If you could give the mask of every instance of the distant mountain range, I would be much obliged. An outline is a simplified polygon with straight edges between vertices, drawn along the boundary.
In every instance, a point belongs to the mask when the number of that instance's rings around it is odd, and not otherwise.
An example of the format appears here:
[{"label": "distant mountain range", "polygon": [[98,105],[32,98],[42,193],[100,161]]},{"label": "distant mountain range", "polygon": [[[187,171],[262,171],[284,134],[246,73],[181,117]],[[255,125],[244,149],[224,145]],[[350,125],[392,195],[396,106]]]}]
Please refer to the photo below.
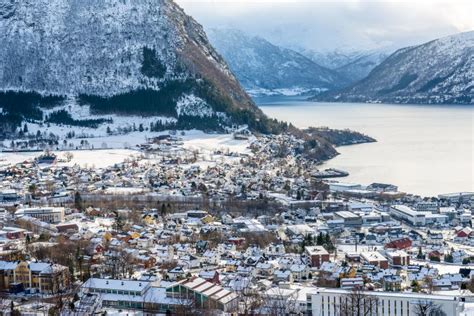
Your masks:
[{"label": "distant mountain range", "polygon": [[246,90],[253,94],[298,94],[310,91],[323,91],[342,87],[347,85],[351,82],[335,71],[319,65],[307,57],[293,50],[277,46],[262,38],[247,35],[241,31],[233,29],[212,29],[207,32],[212,44],[227,62],[234,73]]},{"label": "distant mountain range", "polygon": [[301,53],[320,65],[335,71],[351,83],[353,83],[365,77],[378,65],[390,55],[393,50],[389,49],[378,49],[380,50],[357,51],[347,51],[337,50],[326,52],[317,52],[310,50],[302,50]]},{"label": "distant mountain range", "polygon": [[367,77],[349,87],[340,90],[332,91],[316,96],[313,100],[347,102],[418,103],[441,104],[474,104],[474,31],[449,36],[428,42],[421,45],[403,48],[398,50],[370,72]]}]

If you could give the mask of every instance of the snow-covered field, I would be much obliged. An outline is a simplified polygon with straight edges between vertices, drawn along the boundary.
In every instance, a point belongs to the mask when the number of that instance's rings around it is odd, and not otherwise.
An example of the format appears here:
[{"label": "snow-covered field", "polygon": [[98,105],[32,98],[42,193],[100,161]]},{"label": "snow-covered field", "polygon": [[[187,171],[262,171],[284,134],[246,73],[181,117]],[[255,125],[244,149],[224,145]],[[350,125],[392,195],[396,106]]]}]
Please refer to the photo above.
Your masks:
[{"label": "snow-covered field", "polygon": [[430,262],[428,263],[424,261],[411,260],[411,264],[425,265],[429,264],[428,265],[434,268],[438,269],[439,273],[442,274],[455,273],[459,273],[459,269],[464,268],[468,268],[472,269],[474,268],[474,264],[465,264],[467,265],[459,264],[454,264],[436,263]]},{"label": "snow-covered field", "polygon": [[[66,151],[53,151],[59,158],[57,164],[61,166],[72,166],[76,164],[86,167],[104,168],[122,162],[126,159],[140,158],[143,154],[136,149],[136,145],[145,143],[147,138],[155,137],[164,134],[168,132],[153,133],[141,132],[133,132],[129,134],[87,138],[88,141],[94,149],[88,150],[69,150],[73,157],[70,161],[66,162]],[[247,140],[235,140],[232,134],[207,134],[201,131],[192,130],[190,131],[185,131],[183,135],[178,132],[183,141],[183,148],[190,151],[198,151],[202,159],[199,163],[200,167],[205,167],[211,164],[213,154],[217,149],[224,154],[229,153],[250,153],[248,147],[254,138]],[[41,154],[40,152],[5,152],[0,154],[0,165],[12,164],[32,160]],[[239,157],[230,157],[226,156],[224,161],[231,162]]]},{"label": "snow-covered field", "polygon": [[[73,158],[68,162],[64,162],[66,153],[64,152],[55,152],[58,156],[59,161],[56,164],[60,166],[72,166],[77,164],[83,167],[87,167],[104,168],[122,162],[127,159],[139,156],[139,152],[135,150],[123,149],[108,149],[104,150],[83,150],[71,151]],[[37,152],[21,152],[19,153],[0,153],[0,165],[10,164],[14,164],[26,161],[30,161],[41,154]]]},{"label": "snow-covered field", "polygon": [[238,140],[234,139],[233,135],[229,134],[206,134],[199,131],[194,130],[186,133],[186,135],[182,136],[184,144],[184,148],[191,150],[210,151],[220,150],[225,153],[226,151],[238,153],[245,153],[249,154],[251,152],[248,148],[249,144],[255,139],[253,137],[248,140]]}]

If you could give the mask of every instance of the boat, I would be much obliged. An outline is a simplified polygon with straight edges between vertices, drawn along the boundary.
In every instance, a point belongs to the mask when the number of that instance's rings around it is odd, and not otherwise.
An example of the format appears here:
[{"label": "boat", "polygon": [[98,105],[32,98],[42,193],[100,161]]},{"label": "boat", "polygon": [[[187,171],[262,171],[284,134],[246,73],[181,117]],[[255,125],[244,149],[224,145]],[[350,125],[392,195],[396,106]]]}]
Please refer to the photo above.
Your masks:
[{"label": "boat", "polygon": [[347,177],[349,174],[348,172],[342,170],[331,168],[330,169],[326,169],[322,171],[318,171],[313,174],[313,177],[320,179],[331,178]]}]

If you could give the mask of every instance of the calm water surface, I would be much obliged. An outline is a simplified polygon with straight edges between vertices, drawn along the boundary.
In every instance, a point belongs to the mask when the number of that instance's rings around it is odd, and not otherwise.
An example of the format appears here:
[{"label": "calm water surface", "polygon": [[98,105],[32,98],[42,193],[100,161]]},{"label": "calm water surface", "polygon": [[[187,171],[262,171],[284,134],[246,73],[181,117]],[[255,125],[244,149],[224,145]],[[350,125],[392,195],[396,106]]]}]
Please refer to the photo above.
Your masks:
[{"label": "calm water surface", "polygon": [[290,122],[299,127],[324,126],[341,129],[348,128],[365,133],[377,139],[377,143],[338,147],[340,155],[324,164],[324,168],[340,168],[349,172],[350,176],[341,181],[369,184],[373,182],[391,183],[399,186],[399,190],[426,196],[434,196],[438,194],[465,191],[474,191],[474,106],[395,105],[339,103],[323,103],[307,102],[297,98],[266,98],[256,100],[264,112],[271,117]]}]

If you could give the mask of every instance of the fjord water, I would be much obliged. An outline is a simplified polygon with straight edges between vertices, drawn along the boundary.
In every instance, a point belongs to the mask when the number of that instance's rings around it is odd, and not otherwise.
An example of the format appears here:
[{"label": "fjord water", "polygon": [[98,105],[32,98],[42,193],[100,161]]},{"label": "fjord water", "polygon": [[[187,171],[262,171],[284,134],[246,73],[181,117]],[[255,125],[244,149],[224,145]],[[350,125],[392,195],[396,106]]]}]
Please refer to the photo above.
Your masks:
[{"label": "fjord water", "polygon": [[264,112],[271,117],[293,123],[296,127],[321,126],[340,129],[348,128],[364,133],[377,139],[375,143],[338,147],[340,155],[324,164],[321,168],[340,168],[349,172],[350,176],[340,181],[368,184],[375,182],[380,182],[398,185],[401,191],[427,196],[435,196],[439,194],[466,191],[474,191],[474,106],[442,105],[404,105],[382,104],[328,103],[307,102],[299,98],[282,98],[273,97],[256,99],[256,101]]}]

